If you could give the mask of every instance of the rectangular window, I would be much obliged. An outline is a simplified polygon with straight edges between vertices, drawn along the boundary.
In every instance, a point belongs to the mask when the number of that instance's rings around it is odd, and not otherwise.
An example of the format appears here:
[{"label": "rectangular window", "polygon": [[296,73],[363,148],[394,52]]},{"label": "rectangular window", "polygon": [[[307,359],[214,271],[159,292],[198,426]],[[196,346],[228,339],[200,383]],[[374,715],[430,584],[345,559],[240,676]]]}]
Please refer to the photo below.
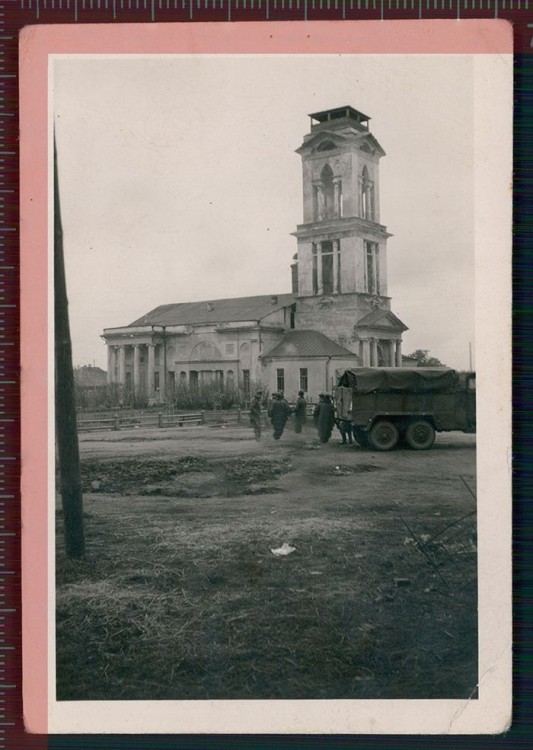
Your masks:
[{"label": "rectangular window", "polygon": [[284,377],[284,369],[280,368],[278,369],[277,370],[277,391],[279,391],[284,392],[285,388]]},{"label": "rectangular window", "polygon": [[303,390],[304,392],[308,392],[308,369],[306,368],[300,368],[300,390]]},{"label": "rectangular window", "polygon": [[174,387],[175,383],[175,372],[173,371],[168,371],[168,385],[172,388]]},{"label": "rectangular window", "polygon": [[160,382],[159,372],[155,371],[157,372],[154,372],[154,388],[157,392],[159,390]]},{"label": "rectangular window", "polygon": [[125,385],[126,389],[131,389],[132,383],[132,373],[128,371],[128,372],[125,373]]},{"label": "rectangular window", "polygon": [[250,390],[250,371],[247,369],[243,369],[242,372],[242,377],[243,389],[245,393],[245,394],[249,394]]},{"label": "rectangular window", "polygon": [[197,387],[198,385],[198,371],[195,371],[191,370],[189,376],[189,382],[191,387]]}]

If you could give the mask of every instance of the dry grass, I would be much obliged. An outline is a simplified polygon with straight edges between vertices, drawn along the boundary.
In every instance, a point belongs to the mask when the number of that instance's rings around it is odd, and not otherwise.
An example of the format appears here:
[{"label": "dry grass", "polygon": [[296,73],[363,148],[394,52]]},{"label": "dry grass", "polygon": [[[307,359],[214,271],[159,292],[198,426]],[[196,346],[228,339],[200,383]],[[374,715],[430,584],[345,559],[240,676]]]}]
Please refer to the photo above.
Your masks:
[{"label": "dry grass", "polygon": [[[59,699],[314,698],[454,698],[470,696],[477,682],[475,517],[470,507],[440,504],[436,514],[432,499],[422,509],[419,502],[409,510],[383,498],[362,501],[360,491],[345,493],[350,481],[373,482],[380,473],[362,469],[356,478],[331,479],[344,491],[317,499],[310,490],[288,496],[285,485],[275,494],[230,496],[225,490],[209,497],[145,496],[132,463],[92,461],[85,466],[85,482],[104,472],[128,494],[93,494],[85,497],[88,557],[81,561],[67,560],[58,533],[57,604],[57,690]],[[252,458],[181,463],[178,478],[207,471],[253,489],[260,465]],[[263,460],[260,481],[267,485],[295,467],[280,457],[270,463]],[[297,550],[286,558],[275,558],[270,550],[287,540]],[[152,468],[165,474],[170,468],[161,461],[152,463]],[[341,475],[354,465],[343,456]],[[314,466],[317,453],[301,451]],[[368,454],[359,464],[369,466]],[[144,479],[150,463],[143,462]]]}]

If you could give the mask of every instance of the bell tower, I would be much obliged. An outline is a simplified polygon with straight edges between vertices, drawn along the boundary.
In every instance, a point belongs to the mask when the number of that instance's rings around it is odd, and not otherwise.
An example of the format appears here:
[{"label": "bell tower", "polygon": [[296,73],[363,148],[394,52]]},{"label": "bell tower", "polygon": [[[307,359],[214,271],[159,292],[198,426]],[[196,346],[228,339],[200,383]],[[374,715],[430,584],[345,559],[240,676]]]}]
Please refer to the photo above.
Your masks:
[{"label": "bell tower", "polygon": [[369,129],[369,117],[349,106],[310,114],[310,130],[297,150],[302,159],[303,181],[303,222],[293,234],[297,239],[297,255],[293,264],[294,290],[297,295],[296,319],[298,328],[317,329],[361,357],[361,365],[401,365],[401,357],[397,343],[406,327],[390,311],[390,299],[387,295],[386,245],[389,234],[380,222],[379,181],[379,160],[386,154]]}]

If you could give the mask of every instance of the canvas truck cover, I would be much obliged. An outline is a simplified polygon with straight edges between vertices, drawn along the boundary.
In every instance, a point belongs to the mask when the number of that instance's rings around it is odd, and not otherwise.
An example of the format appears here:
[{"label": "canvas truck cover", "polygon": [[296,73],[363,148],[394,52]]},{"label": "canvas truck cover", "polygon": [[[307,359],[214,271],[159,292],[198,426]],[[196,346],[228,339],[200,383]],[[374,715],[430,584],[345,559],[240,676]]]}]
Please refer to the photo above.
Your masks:
[{"label": "canvas truck cover", "polygon": [[454,391],[459,388],[459,380],[455,370],[440,368],[358,368],[351,370],[346,370],[340,378],[337,385],[354,389],[361,394],[376,392],[440,393]]}]

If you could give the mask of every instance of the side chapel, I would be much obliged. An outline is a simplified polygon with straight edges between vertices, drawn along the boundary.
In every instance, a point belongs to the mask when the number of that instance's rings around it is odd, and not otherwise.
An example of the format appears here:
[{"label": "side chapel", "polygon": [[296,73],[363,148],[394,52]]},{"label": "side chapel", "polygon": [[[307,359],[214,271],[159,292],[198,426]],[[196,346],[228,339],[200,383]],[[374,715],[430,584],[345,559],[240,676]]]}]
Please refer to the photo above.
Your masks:
[{"label": "side chapel", "polygon": [[385,153],[369,128],[369,117],[349,106],[310,114],[310,130],[297,150],[303,162],[303,223],[296,227],[297,250],[291,266],[292,293],[162,305],[125,327],[106,328],[102,334],[108,350],[108,384],[119,384],[148,399],[165,401],[168,392],[180,382],[192,386],[208,382],[239,385],[246,393],[253,384],[284,391],[289,400],[301,389],[313,396],[335,384],[337,371],[356,366],[402,366],[401,337],[407,327],[393,314],[387,291],[387,239],[391,236],[380,222],[379,181],[379,161]]}]

